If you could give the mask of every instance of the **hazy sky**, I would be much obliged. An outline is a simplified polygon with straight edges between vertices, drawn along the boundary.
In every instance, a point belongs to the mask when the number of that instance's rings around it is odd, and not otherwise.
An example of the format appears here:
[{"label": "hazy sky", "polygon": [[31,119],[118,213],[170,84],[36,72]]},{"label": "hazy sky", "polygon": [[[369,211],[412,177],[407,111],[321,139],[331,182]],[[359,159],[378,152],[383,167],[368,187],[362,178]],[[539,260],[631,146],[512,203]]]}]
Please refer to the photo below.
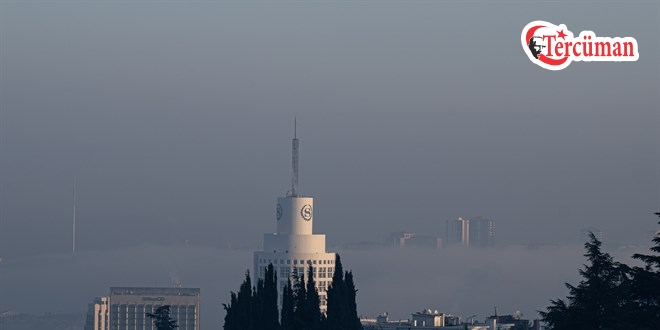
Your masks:
[{"label": "hazy sky", "polygon": [[[315,231],[327,233],[329,244],[380,239],[400,229],[440,235],[446,219],[481,215],[495,220],[497,243],[576,243],[580,227],[600,227],[609,242],[646,243],[648,232],[657,228],[652,214],[660,205],[660,6],[657,1],[493,1],[233,2],[211,1],[0,1],[0,259],[67,253],[71,245],[72,183],[78,177],[78,250],[112,250],[150,244],[183,244],[200,247],[258,246],[264,232],[275,231],[275,198],[284,194],[290,185],[290,140],[296,115],[301,143],[301,191],[315,197]],[[640,60],[632,63],[573,63],[566,69],[555,73],[531,64],[520,45],[521,28],[534,19],[565,25],[576,34],[590,29],[600,36],[637,38]]]}]

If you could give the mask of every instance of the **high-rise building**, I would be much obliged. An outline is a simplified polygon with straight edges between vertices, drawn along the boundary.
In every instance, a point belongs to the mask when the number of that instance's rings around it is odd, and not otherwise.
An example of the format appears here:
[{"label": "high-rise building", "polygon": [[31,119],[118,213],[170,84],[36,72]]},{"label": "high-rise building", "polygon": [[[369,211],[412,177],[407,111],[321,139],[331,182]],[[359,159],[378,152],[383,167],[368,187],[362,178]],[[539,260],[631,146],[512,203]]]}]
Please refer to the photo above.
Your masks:
[{"label": "high-rise building", "polygon": [[180,330],[200,330],[199,310],[200,306],[200,288],[163,288],[141,287],[111,287],[109,297],[99,297],[89,304],[85,330],[156,330],[152,319],[148,317],[146,313],[153,313],[159,306],[170,305],[170,317],[175,320]]},{"label": "high-rise building", "polygon": [[494,221],[490,219],[481,217],[477,217],[475,218],[471,218],[469,224],[469,245],[473,247],[489,248],[494,246]]},{"label": "high-rise building", "polygon": [[109,312],[108,297],[96,297],[93,302],[88,305],[88,309],[87,314],[84,330],[109,330]]},{"label": "high-rise building", "polygon": [[470,221],[461,217],[457,219],[453,219],[447,220],[446,226],[445,237],[444,243],[445,241],[446,246],[459,245],[466,247],[470,246]]},{"label": "high-rise building", "polygon": [[320,307],[322,311],[326,311],[326,290],[331,283],[334,270],[335,253],[326,252],[325,234],[313,234],[313,197],[302,196],[298,190],[298,161],[299,141],[294,130],[294,137],[292,143],[292,161],[293,173],[291,190],[283,197],[277,198],[275,217],[276,223],[276,233],[264,233],[263,251],[256,251],[253,258],[254,266],[253,278],[255,282],[260,278],[264,278],[266,266],[273,264],[279,282],[278,287],[278,296],[281,303],[283,289],[288,279],[292,279],[296,276],[305,276],[306,280],[309,265],[311,265],[320,300]]}]

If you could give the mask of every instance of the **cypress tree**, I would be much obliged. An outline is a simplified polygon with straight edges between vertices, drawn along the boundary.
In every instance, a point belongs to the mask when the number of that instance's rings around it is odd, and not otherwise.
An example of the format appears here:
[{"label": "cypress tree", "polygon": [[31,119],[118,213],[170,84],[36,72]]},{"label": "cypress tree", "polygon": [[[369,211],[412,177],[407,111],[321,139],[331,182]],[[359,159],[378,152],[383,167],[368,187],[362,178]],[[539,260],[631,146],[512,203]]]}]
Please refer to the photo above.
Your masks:
[{"label": "cypress tree", "polygon": [[237,319],[238,321],[237,325],[237,329],[254,330],[253,309],[253,298],[251,280],[249,272],[250,271],[246,271],[246,277],[244,281],[241,285],[237,297],[237,310],[238,314]]},{"label": "cypress tree", "polygon": [[334,266],[333,279],[327,290],[327,317],[320,312],[320,300],[318,292],[315,286],[314,271],[312,264],[308,266],[307,282],[305,282],[305,274],[294,274],[294,285],[289,278],[283,290],[281,319],[278,318],[277,274],[273,265],[269,264],[265,271],[265,279],[258,279],[256,287],[252,287],[249,271],[246,272],[245,279],[239,289],[238,293],[231,292],[229,304],[223,304],[226,313],[223,326],[224,330],[245,330],[268,329],[295,330],[353,330],[362,329],[357,313],[356,304],[356,291],[352,272],[344,272],[340,257],[337,255]]},{"label": "cypress tree", "polygon": [[237,306],[237,297],[233,290],[230,294],[230,304],[223,304],[223,308],[225,309],[226,313],[224,320],[224,324],[223,329],[226,330],[232,330],[237,329],[237,325],[238,321],[236,304]]},{"label": "cypress tree", "polygon": [[226,330],[254,330],[253,307],[254,306],[251,282],[249,271],[247,271],[244,282],[240,286],[238,294],[231,292],[231,297],[230,304],[223,306],[227,312],[225,319],[225,323],[223,327]]},{"label": "cypress tree", "polygon": [[346,286],[347,298],[348,315],[347,316],[347,330],[361,330],[363,329],[358,316],[357,312],[356,295],[357,291],[354,284],[352,272],[348,270],[345,274],[345,279],[344,281]]},{"label": "cypress tree", "polygon": [[278,301],[277,283],[277,275],[272,264],[269,264],[266,270],[264,282],[263,286],[262,303],[263,323],[259,324],[259,328],[266,329],[278,329],[280,325],[279,322]]},{"label": "cypress tree", "polygon": [[287,283],[283,290],[283,295],[281,317],[281,330],[294,330],[294,322],[295,318],[294,311],[294,293],[292,287],[291,279],[287,279]]},{"label": "cypress tree", "polygon": [[336,254],[335,267],[332,279],[332,283],[328,286],[327,295],[327,308],[325,326],[326,330],[333,330],[346,329],[348,317],[348,299],[346,291],[346,287],[343,276],[344,276],[340,255]]},{"label": "cypress tree", "polygon": [[253,291],[252,302],[252,312],[249,317],[249,321],[252,325],[254,329],[279,329],[279,314],[277,304],[277,278],[272,264],[269,264],[265,269],[265,275],[263,279],[259,279],[256,286]]},{"label": "cypress tree", "polygon": [[252,313],[250,316],[254,325],[262,325],[265,321],[265,317],[264,311],[265,311],[264,283],[264,279],[258,279],[257,284],[255,288],[253,288],[253,293],[251,302],[252,304]]},{"label": "cypress tree", "polygon": [[312,265],[310,262],[308,269],[308,277],[306,291],[306,299],[305,303],[307,311],[306,312],[306,329],[311,330],[319,330],[320,328],[321,317],[320,306],[320,299],[316,288],[313,274],[314,270]]},{"label": "cypress tree", "polygon": [[294,303],[295,307],[294,314],[294,330],[307,330],[307,299],[306,288],[305,284],[304,273],[296,276],[297,279],[295,289]]}]

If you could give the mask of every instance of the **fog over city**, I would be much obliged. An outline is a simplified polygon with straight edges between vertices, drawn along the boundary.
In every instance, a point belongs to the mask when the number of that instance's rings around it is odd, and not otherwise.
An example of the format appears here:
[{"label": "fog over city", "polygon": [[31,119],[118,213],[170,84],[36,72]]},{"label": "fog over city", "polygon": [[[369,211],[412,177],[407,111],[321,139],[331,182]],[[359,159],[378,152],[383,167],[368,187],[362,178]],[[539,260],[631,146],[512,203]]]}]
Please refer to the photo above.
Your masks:
[{"label": "fog over city", "polygon": [[[563,282],[577,282],[584,261],[580,229],[593,226],[603,232],[604,244],[617,260],[629,262],[632,253],[648,251],[660,200],[660,4],[651,1],[591,2],[448,1],[368,2],[81,1],[1,1],[0,6],[0,311],[83,313],[94,297],[107,294],[109,286],[171,286],[176,277],[187,287],[201,287],[203,328],[222,326],[222,306],[252,266],[252,252],[262,246],[263,233],[275,232],[275,201],[290,188],[293,121],[297,118],[300,143],[300,187],[303,195],[314,196],[314,232],[327,234],[328,250],[340,253],[345,267],[354,271],[360,314],[373,316],[386,311],[394,318],[406,318],[417,309],[430,308],[461,315],[487,317],[496,305],[505,313],[522,312],[531,319],[553,299],[567,295]],[[575,34],[588,29],[600,36],[637,38],[640,60],[631,63],[575,62],[562,71],[552,72],[533,65],[521,49],[520,34],[525,24],[538,19],[565,25]],[[351,249],[358,242],[382,243],[389,234],[401,230],[442,237],[447,219],[480,216],[495,220],[495,249]],[[72,255],[72,192],[76,180],[77,253]]]},{"label": "fog over city", "polygon": [[[576,283],[579,278],[577,270],[584,262],[583,249],[576,247],[556,247],[534,250],[517,247],[481,251],[460,249],[444,251],[414,249],[356,250],[338,251],[346,267],[354,272],[356,279],[358,309],[361,314],[374,317],[387,311],[392,319],[407,319],[410,313],[429,308],[466,317],[476,314],[480,320],[492,314],[497,306],[502,314],[512,314],[518,309],[528,318],[538,317],[536,311],[548,305],[549,301],[566,295],[565,282]],[[83,312],[93,297],[106,295],[110,286],[171,286],[177,279],[185,287],[198,287],[202,289],[201,322],[202,328],[216,328],[221,325],[224,314],[221,303],[229,303],[229,291],[236,291],[247,269],[251,267],[252,251],[200,248],[145,246],[111,251],[86,251],[73,257],[69,254],[49,255],[22,258],[3,265],[3,286],[3,297],[13,297],[3,303],[3,307],[34,313],[52,312],[56,313]],[[628,262],[632,253],[645,251],[641,248],[612,253],[618,261]],[[51,299],[58,299],[59,303],[54,307]],[[34,299],[43,295],[54,298]]]}]

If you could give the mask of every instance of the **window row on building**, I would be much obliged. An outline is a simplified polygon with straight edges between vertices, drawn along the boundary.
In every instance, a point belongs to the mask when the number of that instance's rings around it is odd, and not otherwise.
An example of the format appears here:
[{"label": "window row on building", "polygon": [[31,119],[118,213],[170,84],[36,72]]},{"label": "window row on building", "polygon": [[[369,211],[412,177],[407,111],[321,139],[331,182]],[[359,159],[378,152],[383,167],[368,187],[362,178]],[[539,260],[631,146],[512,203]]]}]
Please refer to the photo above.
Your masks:
[{"label": "window row on building", "polygon": [[[279,267],[279,273],[277,272],[277,268],[274,269],[279,278],[284,279],[289,278],[293,276],[308,276],[308,268],[303,266],[297,267],[289,267],[285,266],[283,267]],[[334,270],[334,267],[312,267],[313,273],[313,277],[316,279],[332,278]],[[258,275],[260,279],[265,277],[266,266],[260,267]]]},{"label": "window row on building", "polygon": [[[143,304],[112,304],[110,307],[110,329],[141,329],[150,330],[155,329],[152,319],[145,314],[152,313],[161,305]],[[177,323],[180,329],[194,329],[197,322],[197,310],[195,305],[170,305],[170,315]]]},{"label": "window row on building", "polygon": [[271,264],[276,265],[280,264],[280,265],[284,264],[291,265],[291,264],[296,265],[300,264],[301,265],[306,265],[310,264],[314,265],[319,264],[334,264],[334,260],[324,260],[306,259],[308,260],[302,259],[263,259],[259,258],[259,264],[263,264],[266,265]]}]

